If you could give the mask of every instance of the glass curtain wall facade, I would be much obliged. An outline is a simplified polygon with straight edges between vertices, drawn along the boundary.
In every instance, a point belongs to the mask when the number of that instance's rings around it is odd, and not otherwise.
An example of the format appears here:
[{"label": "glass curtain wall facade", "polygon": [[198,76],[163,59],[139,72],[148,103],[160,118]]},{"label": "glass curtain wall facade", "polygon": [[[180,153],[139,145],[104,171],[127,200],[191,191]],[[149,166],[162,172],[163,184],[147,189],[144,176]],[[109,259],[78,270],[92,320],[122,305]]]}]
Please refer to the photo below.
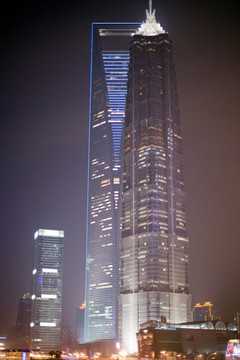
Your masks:
[{"label": "glass curtain wall facade", "polygon": [[184,188],[182,142],[179,112],[175,68],[172,56],[172,43],[168,36],[155,19],[155,12],[150,8],[147,12],[147,20],[139,29],[133,37],[130,46],[130,60],[129,77],[124,136],[123,175],[122,218],[122,235],[120,243],[121,263],[121,286],[120,305],[122,340],[122,347],[130,353],[137,352],[136,334],[141,323],[165,316],[168,322],[175,323],[190,321],[191,315],[191,297],[189,293],[189,243],[186,226],[186,196]]},{"label": "glass curtain wall facade", "polygon": [[34,258],[33,281],[31,316],[30,330],[31,348],[47,352],[61,349],[61,325],[62,303],[62,291],[63,269],[64,237],[64,231],[39,229],[35,234],[34,241]]},{"label": "glass curtain wall facade", "polygon": [[119,250],[121,203],[120,205],[121,182],[122,135],[125,112],[129,59],[129,44],[132,34],[140,24],[112,23],[93,23],[92,28],[91,61],[89,136],[88,195],[87,214],[87,247],[86,282],[85,338],[86,342],[104,339],[118,339],[118,306],[119,284]]}]

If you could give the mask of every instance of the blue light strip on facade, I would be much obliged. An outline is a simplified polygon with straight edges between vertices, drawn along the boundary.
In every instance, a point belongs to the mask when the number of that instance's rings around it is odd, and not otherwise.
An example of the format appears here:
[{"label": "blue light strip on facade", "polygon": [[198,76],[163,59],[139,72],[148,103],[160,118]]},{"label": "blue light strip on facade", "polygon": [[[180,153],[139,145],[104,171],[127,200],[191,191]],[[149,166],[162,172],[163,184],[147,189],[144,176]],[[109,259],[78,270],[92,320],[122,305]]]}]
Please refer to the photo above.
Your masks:
[{"label": "blue light strip on facade", "polygon": [[112,136],[113,140],[114,160],[114,169],[116,169],[116,166],[120,165],[120,158],[121,142],[123,126],[125,114],[126,98],[127,92],[128,70],[129,63],[130,57],[129,52],[118,52],[112,51],[110,52],[103,52],[102,55],[106,81],[108,97],[109,107],[109,118],[108,120],[111,124]]},{"label": "blue light strip on facade", "polygon": [[[85,264],[85,275],[87,271],[87,266],[88,246],[88,227],[89,207],[89,179],[90,159],[90,149],[91,129],[91,119],[92,93],[92,74],[93,68],[92,70],[93,64],[93,33],[94,25],[92,22],[91,37],[91,53],[90,74],[90,86],[89,107],[89,118],[88,139],[88,160],[87,181],[87,204],[86,225],[86,244],[85,255],[86,253],[85,259],[86,263]],[[84,339],[86,335],[86,311],[84,311]],[[87,293],[87,282],[85,279],[85,297]]]}]

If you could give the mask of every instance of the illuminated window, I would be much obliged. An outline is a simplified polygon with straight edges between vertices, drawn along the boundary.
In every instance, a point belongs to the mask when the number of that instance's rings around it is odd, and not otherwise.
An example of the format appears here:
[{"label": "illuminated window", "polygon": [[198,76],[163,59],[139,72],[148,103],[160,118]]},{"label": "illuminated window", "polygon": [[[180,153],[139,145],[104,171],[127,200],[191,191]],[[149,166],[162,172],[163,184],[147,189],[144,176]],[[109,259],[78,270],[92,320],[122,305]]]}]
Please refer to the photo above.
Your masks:
[{"label": "illuminated window", "polygon": [[110,179],[104,179],[106,180],[102,180],[101,183],[101,187],[104,187],[110,185]]}]

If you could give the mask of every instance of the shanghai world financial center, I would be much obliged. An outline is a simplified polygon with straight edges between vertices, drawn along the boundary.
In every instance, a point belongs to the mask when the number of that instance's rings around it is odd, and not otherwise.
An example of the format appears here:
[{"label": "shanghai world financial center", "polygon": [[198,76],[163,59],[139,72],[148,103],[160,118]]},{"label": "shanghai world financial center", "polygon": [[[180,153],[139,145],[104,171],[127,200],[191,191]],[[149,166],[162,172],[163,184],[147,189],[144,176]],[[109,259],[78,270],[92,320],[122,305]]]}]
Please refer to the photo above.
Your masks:
[{"label": "shanghai world financial center", "polygon": [[178,103],[175,68],[172,56],[172,43],[167,34],[157,22],[150,2],[145,23],[93,23],[92,28],[91,78],[89,136],[88,201],[85,336],[85,342],[107,339],[120,339],[123,349],[131,353],[137,351],[136,334],[141,323],[164,316],[168,322],[175,323],[190,321],[191,296],[189,294],[189,245],[186,227],[186,197],[184,189],[182,142]]}]

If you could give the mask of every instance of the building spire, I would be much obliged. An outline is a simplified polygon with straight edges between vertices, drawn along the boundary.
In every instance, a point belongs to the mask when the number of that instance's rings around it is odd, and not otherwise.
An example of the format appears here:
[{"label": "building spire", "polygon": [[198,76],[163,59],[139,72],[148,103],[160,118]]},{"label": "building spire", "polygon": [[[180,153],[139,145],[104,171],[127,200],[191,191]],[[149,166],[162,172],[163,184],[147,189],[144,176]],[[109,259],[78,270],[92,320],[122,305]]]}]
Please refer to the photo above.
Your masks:
[{"label": "building spire", "polygon": [[151,15],[152,11],[152,0],[149,0],[149,12]]},{"label": "building spire", "polygon": [[155,12],[155,8],[153,11],[152,8],[152,0],[149,0],[149,10],[146,10],[146,20],[145,22],[141,24],[140,28],[137,30],[136,34],[138,35],[149,36],[153,36],[157,35],[161,33],[165,33],[165,32],[159,23],[156,22]]}]

